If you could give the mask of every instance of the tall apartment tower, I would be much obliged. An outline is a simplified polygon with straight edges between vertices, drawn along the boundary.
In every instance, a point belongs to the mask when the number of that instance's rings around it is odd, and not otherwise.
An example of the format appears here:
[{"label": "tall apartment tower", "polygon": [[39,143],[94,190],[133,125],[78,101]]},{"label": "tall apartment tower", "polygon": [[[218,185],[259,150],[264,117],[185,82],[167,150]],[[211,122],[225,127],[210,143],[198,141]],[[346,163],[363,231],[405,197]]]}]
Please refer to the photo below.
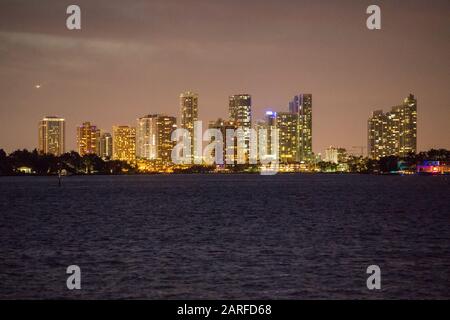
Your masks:
[{"label": "tall apartment tower", "polygon": [[113,126],[113,159],[118,160],[130,162],[134,161],[136,157],[136,130],[134,127],[124,126]]},{"label": "tall apartment tower", "polygon": [[401,105],[395,106],[388,112],[384,114],[382,110],[374,111],[368,121],[368,145],[369,157],[376,159],[388,156],[397,156],[404,157],[411,153],[417,153],[417,101],[411,93]]},{"label": "tall apartment tower", "polygon": [[401,113],[401,120],[400,149],[400,156],[405,156],[411,153],[417,153],[417,100],[411,93],[404,101],[402,106]]},{"label": "tall apartment tower", "polygon": [[251,108],[252,104],[251,95],[247,94],[237,94],[229,97],[229,120],[235,124],[238,129],[242,129],[241,136],[237,137],[238,141],[242,138],[245,144],[245,159],[240,159],[241,162],[248,162],[249,157],[250,143],[250,131],[252,127],[252,112]]},{"label": "tall apartment tower", "polygon": [[100,138],[100,130],[89,122],[84,122],[81,126],[77,127],[77,139],[78,153],[82,156],[89,154],[99,154],[98,145]]},{"label": "tall apartment tower", "polygon": [[47,116],[42,119],[39,123],[38,138],[38,148],[40,153],[47,154],[52,154],[56,156],[60,156],[61,154],[65,153],[65,119],[53,116]]},{"label": "tall apartment tower", "polygon": [[111,160],[113,157],[113,139],[111,134],[107,132],[102,132],[100,136],[100,138],[98,142],[98,148],[97,146],[98,152],[98,156],[105,160]]},{"label": "tall apartment tower", "polygon": [[149,115],[142,117],[137,120],[136,141],[136,157],[141,159],[154,160],[158,159],[168,163],[171,159],[172,150],[175,145],[175,142],[171,140],[172,133],[177,127],[175,117],[154,114],[156,115]]},{"label": "tall apartment tower", "polygon": [[181,118],[181,128],[186,130],[190,133],[191,141],[191,157],[194,158],[194,147],[196,143],[196,138],[194,135],[194,125],[195,121],[198,121],[198,94],[188,91],[180,94],[180,98]]},{"label": "tall apartment tower", "polygon": [[276,127],[278,131],[279,137],[279,157],[281,163],[295,163],[298,159],[298,132],[299,124],[298,126],[299,119],[298,114],[289,112],[278,112],[276,115]]},{"label": "tall apartment tower", "polygon": [[[233,131],[233,132],[237,129],[236,124],[232,121],[228,121],[220,118],[216,120],[209,122],[208,127],[210,129],[216,129],[220,131],[222,135],[223,143],[223,164],[233,165],[237,156],[236,139],[235,139],[230,143],[228,143],[227,138],[227,131]],[[215,150],[211,153],[215,156]],[[212,138],[210,142],[215,141]]]},{"label": "tall apartment tower", "polygon": [[[266,114],[266,118],[265,120],[267,132],[267,138],[266,136],[267,142],[267,153],[269,154],[273,154],[275,150],[274,149],[273,147],[274,141],[272,141],[273,131],[277,130],[277,113],[273,111],[267,111]],[[278,145],[279,143],[279,137],[278,139]]]},{"label": "tall apartment tower", "polygon": [[368,121],[368,155],[370,158],[377,159],[387,156],[389,152],[387,144],[387,134],[388,126],[387,128],[388,119],[388,115],[384,114],[382,110],[375,110],[372,114]]},{"label": "tall apartment tower", "polygon": [[158,148],[157,155],[158,159],[160,159],[164,162],[171,162],[172,151],[177,142],[171,140],[172,132],[177,129],[177,121],[176,117],[164,115],[159,115],[157,122],[157,142]]},{"label": "tall apartment tower", "polygon": [[236,122],[236,125],[241,126],[245,128],[251,128],[252,118],[252,114],[251,107],[252,103],[251,99],[251,95],[247,94],[240,94],[234,95],[229,97],[229,115],[230,121]]},{"label": "tall apartment tower", "polygon": [[297,161],[301,161],[308,162],[313,160],[312,141],[312,94],[300,94],[295,96],[289,104],[289,112],[294,113],[298,115],[298,144]]},{"label": "tall apartment tower", "polygon": [[156,126],[157,119],[157,115],[148,115],[137,119],[136,134],[136,158],[141,159],[146,159],[151,160],[156,159],[157,153],[157,144],[156,140],[157,134],[157,124]]}]

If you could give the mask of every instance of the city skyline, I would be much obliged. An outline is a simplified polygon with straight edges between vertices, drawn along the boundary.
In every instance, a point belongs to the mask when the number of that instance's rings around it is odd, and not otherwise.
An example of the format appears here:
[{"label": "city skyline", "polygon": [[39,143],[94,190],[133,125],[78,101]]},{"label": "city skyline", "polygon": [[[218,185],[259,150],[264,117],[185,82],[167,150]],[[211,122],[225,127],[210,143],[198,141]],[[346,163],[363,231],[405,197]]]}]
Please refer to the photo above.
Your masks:
[{"label": "city skyline", "polygon": [[[273,129],[278,130],[279,159],[280,163],[310,163],[322,158],[330,162],[337,162],[338,154],[358,154],[352,150],[360,148],[360,156],[376,159],[389,156],[407,157],[410,153],[417,154],[417,100],[411,92],[401,104],[392,107],[390,111],[385,113],[381,110],[374,110],[368,119],[367,146],[354,147],[349,150],[341,146],[336,147],[331,145],[321,153],[310,152],[313,139],[311,127],[313,115],[312,94],[299,94],[289,103],[288,110],[267,111],[264,120],[252,120],[252,111],[251,94],[237,94],[229,97],[229,116],[227,120],[220,119],[207,121],[207,128],[219,129],[225,138],[227,129],[265,130],[269,138]],[[187,129],[191,138],[191,155],[194,155],[195,142],[198,137],[194,129],[196,120],[198,122],[199,94],[187,91],[180,94],[180,115],[181,121],[177,122],[178,117],[164,114],[150,114],[137,118],[136,125],[112,125],[112,135],[87,121],[77,128],[77,151],[80,155],[95,154],[107,160],[161,160],[166,163],[171,162],[171,152],[176,143],[172,138],[172,133],[178,128]],[[38,151],[44,154],[60,155],[65,152],[66,138],[65,119],[57,116],[45,116],[38,124]],[[122,139],[121,130],[126,130],[125,139],[130,142],[122,145],[120,141],[116,144],[114,138]],[[250,151],[249,136],[244,138],[247,157]],[[272,146],[268,137],[266,148],[270,154]],[[129,135],[129,130],[133,132],[131,141]],[[131,154],[129,143],[133,145]],[[202,146],[206,143],[202,138]],[[112,144],[108,149],[107,143]],[[367,148],[367,154],[363,153]],[[128,156],[119,155],[124,153]]]},{"label": "city skyline", "polygon": [[[227,119],[227,100],[231,93],[246,92],[252,95],[253,120],[264,119],[266,110],[286,110],[289,98],[302,91],[314,94],[313,151],[320,154],[330,145],[349,148],[366,145],[367,119],[374,110],[387,109],[400,98],[413,91],[419,101],[418,152],[434,148],[450,148],[450,128],[447,123],[450,116],[448,84],[450,76],[442,66],[449,52],[448,1],[435,1],[431,7],[425,1],[410,1],[407,6],[399,3],[380,1],[383,14],[383,28],[379,31],[368,31],[365,25],[367,3],[358,1],[328,2],[325,10],[313,1],[285,1],[281,5],[274,1],[240,4],[242,10],[237,12],[233,1],[209,3],[198,1],[204,8],[201,15],[191,6],[176,0],[171,5],[156,1],[149,3],[135,1],[125,12],[116,1],[101,4],[79,1],[84,17],[82,30],[78,33],[66,30],[64,23],[65,5],[52,1],[42,1],[38,7],[19,2],[0,4],[0,64],[2,96],[0,111],[0,147],[10,152],[20,148],[35,149],[35,123],[45,115],[58,115],[67,119],[66,150],[77,150],[75,127],[88,120],[107,131],[115,124],[134,124],[138,115],[167,113],[173,115],[179,115],[179,93],[189,89],[199,93],[199,118],[205,122],[219,118]],[[174,19],[179,22],[175,25],[166,22]],[[117,25],[107,24],[113,18]]]}]

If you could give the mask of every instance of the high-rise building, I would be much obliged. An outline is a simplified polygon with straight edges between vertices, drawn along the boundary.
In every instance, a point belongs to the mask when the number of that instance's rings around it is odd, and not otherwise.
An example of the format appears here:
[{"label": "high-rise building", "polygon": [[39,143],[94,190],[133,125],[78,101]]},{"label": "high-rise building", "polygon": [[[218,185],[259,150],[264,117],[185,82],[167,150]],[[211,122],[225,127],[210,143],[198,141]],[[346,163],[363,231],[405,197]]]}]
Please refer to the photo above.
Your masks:
[{"label": "high-rise building", "polygon": [[267,154],[273,154],[274,152],[272,144],[273,144],[272,140],[273,136],[273,131],[277,130],[277,113],[272,111],[267,111],[266,114],[266,118],[265,120],[267,132],[266,141],[267,139]]},{"label": "high-rise building", "polygon": [[386,114],[384,114],[382,110],[375,110],[372,114],[368,121],[368,154],[370,158],[377,159],[388,155],[387,131],[388,129],[387,125],[388,121],[388,118]]},{"label": "high-rise building", "polygon": [[111,160],[113,157],[113,141],[112,136],[111,134],[106,132],[102,132],[99,139],[98,144],[97,151],[98,149],[98,156],[105,160]]},{"label": "high-rise building", "polygon": [[113,159],[118,160],[131,162],[135,160],[136,156],[136,130],[134,127],[124,126],[113,126]]},{"label": "high-rise building", "polygon": [[[230,164],[230,165],[234,164],[237,156],[237,149],[236,140],[234,137],[232,143],[228,143],[227,138],[227,130],[233,131],[233,134],[237,128],[235,123],[232,121],[227,121],[220,118],[215,121],[210,121],[208,127],[210,129],[216,129],[220,131],[222,135],[223,143],[223,163],[226,164]],[[232,155],[232,157],[227,158],[227,155]],[[215,156],[214,150],[211,155]],[[213,140],[211,138],[211,143]]]},{"label": "high-rise building", "polygon": [[400,156],[405,156],[411,153],[417,153],[417,100],[411,93],[403,102],[401,118],[402,120],[401,124],[400,145]]},{"label": "high-rise building", "polygon": [[175,142],[171,140],[172,133],[176,128],[176,118],[170,116],[153,114],[155,115],[149,115],[142,117],[137,120],[136,145],[136,155],[138,159],[156,160],[158,159],[168,163],[171,159],[171,153],[174,146],[175,146]]},{"label": "high-rise building", "polygon": [[46,154],[52,154],[58,156],[65,153],[65,120],[61,118],[53,116],[47,116],[39,122],[38,144],[39,152]]},{"label": "high-rise building", "polygon": [[235,122],[238,126],[246,128],[251,128],[252,119],[252,115],[251,106],[252,105],[251,98],[250,94],[240,94],[234,95],[229,97],[229,115],[230,121]]},{"label": "high-rise building", "polygon": [[279,137],[279,154],[280,162],[285,163],[292,163],[297,162],[298,156],[297,157],[298,149],[298,123],[299,119],[298,114],[289,112],[278,112],[276,115],[276,127],[278,131]]},{"label": "high-rise building", "polygon": [[[195,121],[198,121],[198,94],[188,91],[180,95],[181,120],[181,128],[188,130],[191,138],[191,156],[194,160],[194,151],[196,142],[196,138],[194,134],[194,125]],[[200,157],[202,156],[198,155]]]},{"label": "high-rise building", "polygon": [[143,159],[154,160],[158,159],[167,162],[171,160],[171,153],[175,143],[171,138],[172,133],[176,128],[176,118],[174,117],[163,115],[156,115],[149,115],[138,119],[137,138],[137,157]]},{"label": "high-rise building", "polygon": [[299,161],[309,162],[313,160],[312,141],[312,94],[301,94],[296,96],[289,104],[289,111],[292,113],[298,114],[299,119],[298,122],[298,152],[297,157]]},{"label": "high-rise building", "polygon": [[157,141],[158,148],[157,153],[157,158],[165,162],[171,162],[172,151],[177,142],[171,140],[173,131],[177,129],[177,122],[176,117],[169,116],[165,115],[159,115],[157,122],[157,130],[158,134]]},{"label": "high-rise building", "polygon": [[393,155],[403,157],[411,153],[417,153],[417,101],[411,93],[404,101],[402,105],[393,107],[390,112],[384,113],[382,110],[374,111],[368,121],[368,147],[369,157],[376,159]]},{"label": "high-rise building", "polygon": [[238,94],[229,97],[229,120],[235,123],[238,129],[242,129],[242,133],[239,134],[243,136],[237,136],[238,141],[243,140],[245,144],[245,159],[240,159],[241,163],[243,161],[248,162],[249,157],[250,143],[250,131],[252,127],[252,112],[251,107],[252,103],[251,99],[251,95],[247,94]]},{"label": "high-rise building", "polygon": [[400,143],[401,119],[401,106],[393,106],[390,112],[385,113],[386,120],[385,135],[382,148],[383,147],[385,151],[385,156],[394,155],[399,155]]},{"label": "high-rise building", "polygon": [[89,154],[99,154],[98,149],[98,145],[100,137],[100,130],[89,122],[84,122],[81,126],[77,127],[77,139],[78,153],[82,156]]},{"label": "high-rise building", "polygon": [[141,159],[146,159],[150,160],[152,159],[156,159],[157,155],[157,115],[149,115],[137,119],[136,136],[136,158]]}]

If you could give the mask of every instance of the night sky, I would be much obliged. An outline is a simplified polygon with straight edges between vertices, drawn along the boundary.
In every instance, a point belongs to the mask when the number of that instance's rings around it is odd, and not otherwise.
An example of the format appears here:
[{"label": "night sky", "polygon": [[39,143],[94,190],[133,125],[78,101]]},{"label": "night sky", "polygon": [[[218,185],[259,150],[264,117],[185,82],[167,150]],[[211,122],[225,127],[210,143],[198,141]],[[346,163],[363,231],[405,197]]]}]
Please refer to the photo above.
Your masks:
[{"label": "night sky", "polygon": [[[89,121],[110,132],[112,125],[126,124],[134,125],[137,117],[153,113],[163,113],[179,117],[179,93],[186,90],[198,91],[200,119],[206,122],[227,115],[228,95],[249,92],[253,97],[254,120],[262,119],[265,110],[285,111],[294,94],[313,93],[313,148],[316,153],[331,145],[348,148],[367,145],[367,120],[371,111],[378,109],[388,110],[401,102],[411,92],[418,98],[418,149],[424,150],[434,147],[450,148],[450,62],[450,0],[391,1],[247,0],[157,1],[81,0],[61,1],[0,0],[0,146],[9,152],[19,148],[34,149],[37,145],[38,122],[44,115],[57,115],[67,119],[67,150],[76,148],[76,125]],[[69,31],[66,27],[66,7],[76,3],[82,8],[82,31]],[[366,7],[376,3],[382,8],[382,31],[371,31],[366,28]]]}]

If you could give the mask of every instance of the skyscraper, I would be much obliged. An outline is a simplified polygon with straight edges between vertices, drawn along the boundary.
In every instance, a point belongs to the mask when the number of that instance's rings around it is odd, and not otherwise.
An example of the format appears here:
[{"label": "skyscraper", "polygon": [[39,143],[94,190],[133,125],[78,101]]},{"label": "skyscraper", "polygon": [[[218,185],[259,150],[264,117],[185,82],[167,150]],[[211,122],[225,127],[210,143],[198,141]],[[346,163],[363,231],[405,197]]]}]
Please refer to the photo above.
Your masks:
[{"label": "skyscraper", "polygon": [[392,155],[402,157],[406,156],[410,153],[417,153],[417,101],[411,93],[401,105],[393,107],[390,112],[384,113],[382,110],[374,111],[368,121],[368,147],[369,157],[376,159]]},{"label": "skyscraper", "polygon": [[404,101],[402,107],[401,112],[401,119],[400,148],[400,155],[405,156],[411,153],[417,153],[417,100],[411,93]]},{"label": "skyscraper", "polygon": [[159,115],[157,121],[157,134],[158,132],[157,143],[158,147],[157,154],[157,158],[165,162],[170,162],[173,148],[177,143],[171,139],[173,131],[177,129],[177,122],[176,117],[164,115]]},{"label": "skyscraper", "polygon": [[235,122],[237,126],[247,128],[251,128],[252,117],[251,106],[252,105],[251,98],[250,94],[240,94],[234,95],[229,97],[229,116],[230,120]]},{"label": "skyscraper", "polygon": [[48,116],[39,122],[38,143],[39,152],[46,154],[52,154],[58,156],[65,153],[65,120],[61,118],[53,116]]},{"label": "skyscraper", "polygon": [[149,160],[156,159],[157,155],[157,115],[148,115],[137,119],[136,136],[136,157],[139,159],[147,159]]},{"label": "skyscraper", "polygon": [[238,129],[242,129],[242,135],[237,137],[238,141],[242,138],[245,144],[245,159],[241,159],[241,161],[248,162],[249,157],[250,141],[250,131],[252,127],[252,115],[251,104],[252,106],[251,97],[249,94],[237,94],[229,97],[229,120],[235,123]]},{"label": "skyscraper", "polygon": [[384,114],[382,110],[375,110],[372,114],[368,121],[368,156],[371,158],[376,159],[387,156],[388,152],[387,134],[388,126],[387,128],[388,119],[388,115]]},{"label": "skyscraper", "polygon": [[294,97],[292,101],[289,104],[289,112],[298,114],[299,119],[298,122],[298,152],[297,157],[298,161],[303,161],[308,162],[313,160],[312,141],[312,94],[301,94]]},{"label": "skyscraper", "polygon": [[137,120],[136,144],[136,156],[141,159],[154,160],[158,159],[168,163],[171,159],[171,153],[175,143],[171,138],[172,133],[176,128],[176,118],[170,116],[153,114],[155,115],[149,115],[142,117]]},{"label": "skyscraper", "polygon": [[98,145],[100,137],[100,130],[89,122],[84,122],[81,126],[77,127],[77,139],[78,153],[82,156],[89,154],[98,154]]},{"label": "skyscraper", "polygon": [[98,143],[98,156],[105,160],[111,160],[113,157],[113,150],[112,152],[113,146],[113,141],[112,136],[111,134],[106,132],[102,132]]},{"label": "skyscraper", "polygon": [[[181,120],[181,128],[188,130],[191,138],[191,156],[194,160],[194,147],[196,143],[196,138],[198,138],[194,136],[194,122],[198,120],[198,94],[188,91],[180,95]],[[198,155],[200,157],[202,156]]]},{"label": "skyscraper", "polygon": [[273,154],[274,150],[272,144],[273,144],[272,139],[272,132],[277,129],[277,113],[272,111],[267,111],[266,114],[266,118],[265,120],[267,132],[266,141],[267,139],[267,154]]},{"label": "skyscraper", "polygon": [[298,145],[298,123],[299,119],[298,114],[289,112],[278,112],[276,115],[276,127],[278,131],[279,135],[279,154],[280,162],[285,163],[293,163],[297,161]]},{"label": "skyscraper", "polygon": [[[234,137],[232,143],[228,143],[227,138],[227,130],[231,130],[234,132],[237,128],[235,123],[232,121],[227,121],[220,118],[215,121],[210,121],[208,128],[211,129],[216,129],[220,131],[222,135],[223,143],[223,163],[231,165],[233,164],[237,156],[236,140]],[[215,156],[214,150],[211,155]],[[227,155],[234,155],[231,157],[227,157]],[[211,138],[211,143],[213,140]]]},{"label": "skyscraper", "polygon": [[401,106],[393,106],[390,112],[385,113],[386,121],[386,126],[384,130],[385,132],[384,140],[381,148],[385,150],[385,156],[394,155],[398,155],[400,147],[401,115]]},{"label": "skyscraper", "polygon": [[113,126],[113,159],[118,160],[131,162],[135,160],[136,156],[136,130],[134,127],[124,126]]}]

